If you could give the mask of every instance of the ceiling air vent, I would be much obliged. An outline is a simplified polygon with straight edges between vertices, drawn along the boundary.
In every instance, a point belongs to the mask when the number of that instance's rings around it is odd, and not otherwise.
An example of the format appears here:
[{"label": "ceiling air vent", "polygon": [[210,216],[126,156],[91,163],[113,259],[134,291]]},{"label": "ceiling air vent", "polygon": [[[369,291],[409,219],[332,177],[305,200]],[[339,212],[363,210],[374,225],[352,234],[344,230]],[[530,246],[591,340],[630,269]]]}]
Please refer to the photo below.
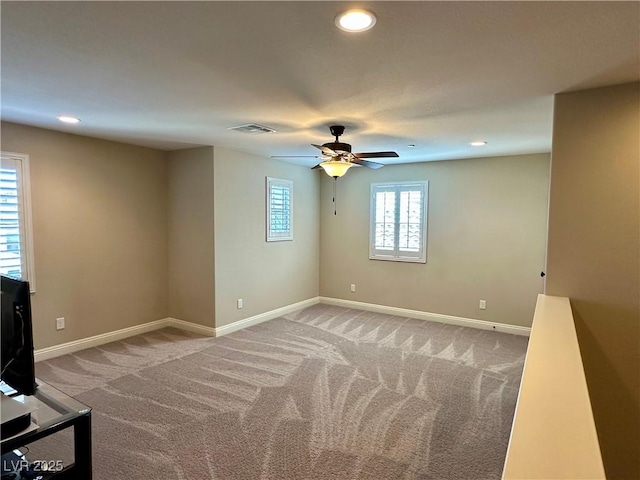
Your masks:
[{"label": "ceiling air vent", "polygon": [[262,125],[256,124],[245,124],[241,125],[232,127],[228,127],[229,130],[232,130],[251,134],[274,133],[276,133],[276,130]]}]

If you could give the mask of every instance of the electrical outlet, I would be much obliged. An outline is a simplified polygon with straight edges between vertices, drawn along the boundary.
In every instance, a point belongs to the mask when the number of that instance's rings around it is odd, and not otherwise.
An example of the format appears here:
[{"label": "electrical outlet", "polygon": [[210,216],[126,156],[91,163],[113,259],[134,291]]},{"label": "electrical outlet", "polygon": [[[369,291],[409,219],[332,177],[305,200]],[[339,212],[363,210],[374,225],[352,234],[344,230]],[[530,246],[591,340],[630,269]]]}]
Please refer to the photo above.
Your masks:
[{"label": "electrical outlet", "polygon": [[485,310],[486,308],[486,300],[480,300],[479,303],[479,309]]},{"label": "electrical outlet", "polygon": [[237,309],[242,309],[243,307],[243,299],[237,299]]},{"label": "electrical outlet", "polygon": [[56,318],[56,330],[61,330],[65,328],[65,318],[63,317],[59,317],[61,318]]},{"label": "electrical outlet", "polygon": [[356,292],[356,286],[355,284],[351,284],[350,287],[350,291],[352,292]]}]

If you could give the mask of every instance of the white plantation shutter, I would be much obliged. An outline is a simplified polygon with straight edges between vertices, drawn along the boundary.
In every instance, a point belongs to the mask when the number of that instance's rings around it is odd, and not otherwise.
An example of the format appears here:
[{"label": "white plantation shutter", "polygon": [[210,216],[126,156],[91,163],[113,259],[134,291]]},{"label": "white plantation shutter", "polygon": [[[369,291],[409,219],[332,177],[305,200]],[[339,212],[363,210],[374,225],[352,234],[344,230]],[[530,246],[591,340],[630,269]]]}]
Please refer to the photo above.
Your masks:
[{"label": "white plantation shutter", "polygon": [[29,171],[28,155],[1,152],[0,169],[0,273],[12,277],[29,281],[31,290],[35,292],[35,283],[33,263],[33,246],[31,222]]},{"label": "white plantation shutter", "polygon": [[426,263],[426,241],[428,182],[379,183],[371,185],[371,210],[370,259],[389,260]]},{"label": "white plantation shutter", "polygon": [[275,178],[267,177],[266,186],[266,203],[267,207],[266,218],[267,241],[280,241],[293,239],[292,219],[293,214],[292,209],[293,182]]}]

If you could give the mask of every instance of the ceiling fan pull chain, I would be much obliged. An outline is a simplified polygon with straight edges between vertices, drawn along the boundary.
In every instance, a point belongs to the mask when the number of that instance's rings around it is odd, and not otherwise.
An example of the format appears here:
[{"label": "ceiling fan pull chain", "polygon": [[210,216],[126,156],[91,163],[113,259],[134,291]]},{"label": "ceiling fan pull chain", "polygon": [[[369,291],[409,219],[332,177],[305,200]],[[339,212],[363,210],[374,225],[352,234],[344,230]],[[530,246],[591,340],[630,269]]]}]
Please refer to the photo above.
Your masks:
[{"label": "ceiling fan pull chain", "polygon": [[336,187],[337,177],[333,177],[333,197],[334,211],[334,215],[337,215],[337,211],[336,192]]}]

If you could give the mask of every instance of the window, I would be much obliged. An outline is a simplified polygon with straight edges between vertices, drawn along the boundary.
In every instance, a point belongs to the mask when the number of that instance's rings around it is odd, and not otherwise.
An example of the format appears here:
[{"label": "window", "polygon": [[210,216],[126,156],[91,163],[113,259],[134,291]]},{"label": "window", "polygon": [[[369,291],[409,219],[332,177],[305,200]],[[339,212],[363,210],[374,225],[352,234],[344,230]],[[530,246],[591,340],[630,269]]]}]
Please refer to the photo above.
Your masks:
[{"label": "window", "polygon": [[267,206],[266,221],[266,227],[267,233],[266,238],[267,242],[276,241],[293,240],[292,221],[292,207],[293,181],[267,177],[267,184],[266,188],[267,194],[266,202]]},{"label": "window", "polygon": [[28,155],[1,152],[0,179],[0,273],[16,278],[29,281],[31,290],[35,292],[35,286],[31,216],[29,170],[29,159]]},{"label": "window", "polygon": [[426,263],[427,210],[428,192],[428,181],[420,182],[382,183],[371,184],[370,259]]}]

